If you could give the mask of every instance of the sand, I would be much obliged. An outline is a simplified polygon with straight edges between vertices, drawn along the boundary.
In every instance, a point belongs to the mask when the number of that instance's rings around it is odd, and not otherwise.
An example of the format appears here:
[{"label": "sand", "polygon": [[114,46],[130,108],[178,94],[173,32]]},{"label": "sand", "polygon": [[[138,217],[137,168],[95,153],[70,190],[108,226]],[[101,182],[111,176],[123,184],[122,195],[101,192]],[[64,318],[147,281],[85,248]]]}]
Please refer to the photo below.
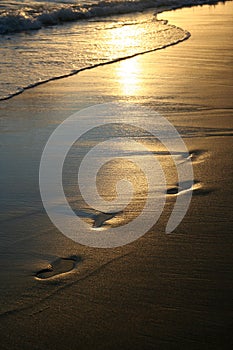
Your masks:
[{"label": "sand", "polygon": [[[185,9],[163,13],[160,17],[191,32],[191,38],[179,45],[110,65],[83,72],[76,76],[37,87],[0,104],[1,122],[1,155],[4,171],[1,175],[1,284],[0,288],[1,306],[1,349],[8,349],[149,349],[231,349],[232,333],[232,160],[233,111],[232,98],[233,77],[232,72],[232,3],[223,4]],[[43,209],[39,194],[38,181],[38,167],[43,148],[50,134],[60,122],[74,112],[97,103],[111,102],[116,100],[140,103],[161,113],[173,123],[181,134],[189,150],[194,170],[194,189],[192,201],[187,214],[173,235],[165,235],[165,227],[178,191],[177,179],[171,173],[168,177],[167,202],[160,220],[147,234],[132,244],[114,249],[96,249],[82,246],[66,238],[53,226]],[[161,160],[165,165],[168,154],[161,152]],[[110,220],[103,224],[112,224]]]}]

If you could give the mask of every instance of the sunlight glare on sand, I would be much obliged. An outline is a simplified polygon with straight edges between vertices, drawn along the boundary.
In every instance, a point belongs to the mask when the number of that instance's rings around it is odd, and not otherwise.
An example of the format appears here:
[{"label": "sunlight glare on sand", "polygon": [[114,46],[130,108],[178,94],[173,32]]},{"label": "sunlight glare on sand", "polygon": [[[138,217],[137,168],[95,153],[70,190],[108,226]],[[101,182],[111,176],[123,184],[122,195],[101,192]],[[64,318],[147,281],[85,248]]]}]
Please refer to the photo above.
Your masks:
[{"label": "sunlight glare on sand", "polygon": [[140,79],[142,71],[142,67],[138,59],[134,58],[135,59],[121,61],[119,65],[119,66],[116,67],[116,78],[118,82],[121,93],[128,96],[137,95],[142,89],[141,79]]}]

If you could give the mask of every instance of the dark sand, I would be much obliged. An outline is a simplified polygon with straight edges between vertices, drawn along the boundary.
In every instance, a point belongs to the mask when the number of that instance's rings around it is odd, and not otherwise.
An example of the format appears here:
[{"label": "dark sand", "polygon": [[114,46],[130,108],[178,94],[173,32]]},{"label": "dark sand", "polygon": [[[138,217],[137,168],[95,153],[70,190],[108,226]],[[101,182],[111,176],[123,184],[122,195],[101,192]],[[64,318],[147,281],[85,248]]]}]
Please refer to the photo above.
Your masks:
[{"label": "dark sand", "polygon": [[[127,350],[158,349],[232,349],[233,294],[232,183],[232,152],[233,118],[232,87],[233,83],[232,62],[233,4],[228,2],[212,7],[205,6],[164,13],[159,16],[192,32],[192,37],[185,42],[158,52],[140,56],[130,60],[80,73],[76,76],[35,88],[0,104],[1,122],[1,153],[4,169],[1,188],[3,203],[1,207],[1,283],[0,287],[1,307],[1,349],[59,350],[96,349],[106,350],[119,349]],[[176,177],[168,176],[168,189],[167,202],[161,219],[145,236],[130,245],[114,249],[93,249],[79,245],[69,240],[54,227],[43,210],[38,189],[38,166],[43,147],[49,135],[58,124],[72,113],[84,107],[114,100],[139,102],[160,112],[174,124],[183,136],[190,152],[195,174],[194,194],[188,213],[173,235],[165,235],[164,230],[178,190]],[[167,154],[162,154],[160,159],[166,163]]]}]

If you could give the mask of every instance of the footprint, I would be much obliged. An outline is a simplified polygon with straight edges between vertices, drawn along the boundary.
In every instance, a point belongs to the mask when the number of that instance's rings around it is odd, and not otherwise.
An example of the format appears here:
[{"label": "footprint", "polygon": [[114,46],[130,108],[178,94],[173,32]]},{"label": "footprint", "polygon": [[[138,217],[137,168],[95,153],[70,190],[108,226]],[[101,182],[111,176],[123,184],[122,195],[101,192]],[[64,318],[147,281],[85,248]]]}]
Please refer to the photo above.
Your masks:
[{"label": "footprint", "polygon": [[98,228],[103,226],[105,222],[115,217],[120,214],[122,214],[122,211],[119,212],[108,213],[104,213],[104,212],[98,214],[94,219],[93,228]]},{"label": "footprint", "polygon": [[172,195],[174,195],[178,193],[179,189],[178,187],[172,187],[168,189],[167,190],[167,194]]},{"label": "footprint", "polygon": [[191,161],[197,163],[202,162],[209,156],[209,152],[207,150],[203,150],[195,149],[196,150],[191,150],[190,152],[189,159],[193,160]]},{"label": "footprint", "polygon": [[195,180],[194,179],[192,187],[190,187],[189,181],[178,184],[178,183],[174,186],[167,189],[167,194],[170,195],[179,195],[184,194],[188,191],[192,191],[192,195],[203,195],[201,196],[207,195],[212,192],[213,192],[213,189],[203,188],[203,186],[199,181]]},{"label": "footprint", "polygon": [[35,275],[37,279],[48,279],[62,274],[67,273],[74,269],[78,263],[82,260],[81,257],[75,256],[69,256],[71,257],[63,258],[59,258],[50,263],[46,268],[39,271]]},{"label": "footprint", "polygon": [[179,184],[180,183],[176,183],[174,186],[167,189],[167,194],[172,195],[179,195],[188,191],[194,190],[194,188],[198,182],[199,181],[194,180],[194,182],[192,186],[190,188],[190,182],[188,181],[182,182]]},{"label": "footprint", "polygon": [[99,228],[103,226],[107,221],[123,213],[122,211],[116,212],[107,212],[109,213],[104,212],[100,212],[96,211],[93,209],[89,209],[85,210],[82,210],[76,211],[76,214],[80,217],[88,218],[91,219],[93,228]]},{"label": "footprint", "polygon": [[193,191],[193,195],[198,196],[205,196],[213,192],[214,190],[210,188],[207,188],[205,189],[201,187],[198,188],[194,188]]}]

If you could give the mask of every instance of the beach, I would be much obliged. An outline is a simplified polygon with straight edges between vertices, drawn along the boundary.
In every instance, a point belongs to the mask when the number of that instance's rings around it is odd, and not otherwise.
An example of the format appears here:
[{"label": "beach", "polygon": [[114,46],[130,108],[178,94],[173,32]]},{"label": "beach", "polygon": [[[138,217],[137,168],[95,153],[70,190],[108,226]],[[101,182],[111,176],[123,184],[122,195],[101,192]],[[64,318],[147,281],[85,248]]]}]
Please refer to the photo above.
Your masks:
[{"label": "beach", "polygon": [[[159,13],[158,18],[189,32],[191,37],[175,45],[117,62],[82,71],[76,75],[37,86],[0,103],[1,145],[1,243],[0,299],[1,349],[82,349],[86,350],[93,349],[232,349],[233,292],[232,267],[232,159],[233,113],[232,90],[233,80],[232,21],[233,3],[230,1],[213,6],[208,5],[181,9]],[[165,229],[177,196],[177,177],[168,153],[146,135],[141,141],[157,154],[166,171],[168,189],[164,209],[157,223],[142,237],[129,244],[109,249],[82,245],[66,237],[52,223],[43,207],[39,186],[39,169],[42,152],[51,133],[67,118],[74,113],[90,106],[113,102],[135,104],[159,113],[175,126],[187,146],[193,166],[194,176],[192,200],[186,215],[172,234],[166,234]],[[75,200],[76,174],[72,175],[72,162],[67,161],[64,180],[70,203]],[[94,144],[96,135],[92,135],[76,146],[77,161]],[[82,206],[86,221],[92,224],[105,219],[92,215]],[[144,194],[138,190],[137,204],[139,209],[144,202]],[[104,189],[110,191],[111,180],[101,180]],[[106,223],[114,227],[120,219],[114,216]],[[118,173],[110,163],[109,173]],[[130,212],[130,221],[134,218],[133,208]],[[102,139],[102,134],[97,133],[97,141]]]}]

